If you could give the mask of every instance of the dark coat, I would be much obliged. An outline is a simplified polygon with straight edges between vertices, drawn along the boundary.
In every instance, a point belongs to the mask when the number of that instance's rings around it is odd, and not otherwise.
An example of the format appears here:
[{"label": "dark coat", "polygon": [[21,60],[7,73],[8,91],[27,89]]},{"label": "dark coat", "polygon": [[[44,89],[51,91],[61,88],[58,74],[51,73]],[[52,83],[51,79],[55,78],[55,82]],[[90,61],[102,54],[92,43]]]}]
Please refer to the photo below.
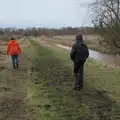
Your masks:
[{"label": "dark coat", "polygon": [[82,60],[86,60],[88,58],[89,54],[88,48],[86,44],[85,46],[82,35],[77,35],[76,38],[76,42],[72,47],[72,49],[70,55],[71,59],[75,62],[78,63]]}]

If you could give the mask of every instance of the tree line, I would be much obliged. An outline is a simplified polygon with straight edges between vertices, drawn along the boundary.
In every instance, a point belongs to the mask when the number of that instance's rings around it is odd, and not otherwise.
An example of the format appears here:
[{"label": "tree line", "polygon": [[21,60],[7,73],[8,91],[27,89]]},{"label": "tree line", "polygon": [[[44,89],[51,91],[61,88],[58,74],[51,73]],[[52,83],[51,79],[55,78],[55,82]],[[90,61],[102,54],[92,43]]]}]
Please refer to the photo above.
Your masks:
[{"label": "tree line", "polygon": [[74,35],[80,32],[80,33],[85,34],[94,34],[95,32],[93,27],[77,27],[79,28],[75,27],[77,28],[67,27],[66,28],[64,27],[57,29],[53,28],[49,29],[51,28],[39,28],[33,27],[31,28],[22,29],[12,28],[4,28],[6,29],[0,28],[0,37],[1,37],[0,39],[5,39],[7,40],[9,36],[13,36],[13,35],[19,38],[19,37],[28,36],[33,36],[35,37],[44,35],[47,36],[63,35]]}]

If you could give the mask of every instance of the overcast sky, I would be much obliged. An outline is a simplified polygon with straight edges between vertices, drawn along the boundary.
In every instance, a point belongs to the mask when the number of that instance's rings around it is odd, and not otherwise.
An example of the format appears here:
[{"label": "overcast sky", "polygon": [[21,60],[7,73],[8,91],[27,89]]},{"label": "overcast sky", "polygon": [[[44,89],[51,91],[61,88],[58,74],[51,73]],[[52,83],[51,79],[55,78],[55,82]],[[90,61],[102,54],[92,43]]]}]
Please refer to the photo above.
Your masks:
[{"label": "overcast sky", "polygon": [[91,0],[0,0],[0,27],[25,27],[23,28],[35,26],[36,27],[49,27],[56,28],[69,26],[76,27],[88,25],[90,25],[89,19],[89,15],[88,8],[87,4],[83,4],[86,2],[84,1],[89,1]]}]

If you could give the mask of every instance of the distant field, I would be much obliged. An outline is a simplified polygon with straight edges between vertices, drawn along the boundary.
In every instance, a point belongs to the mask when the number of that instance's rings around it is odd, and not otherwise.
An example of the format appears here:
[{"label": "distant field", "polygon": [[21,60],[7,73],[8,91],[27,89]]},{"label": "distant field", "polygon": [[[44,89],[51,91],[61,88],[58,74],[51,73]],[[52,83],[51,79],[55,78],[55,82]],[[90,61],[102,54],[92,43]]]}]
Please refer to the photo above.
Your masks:
[{"label": "distant field", "polygon": [[0,46],[8,44],[6,43],[8,42],[1,40],[0,40]]},{"label": "distant field", "polygon": [[[90,49],[102,52],[103,53],[112,54],[116,53],[115,49],[114,51],[112,50],[111,52],[111,49],[106,45],[104,45],[100,44],[99,40],[97,38],[99,37],[96,35],[84,35],[84,41],[88,46]],[[48,42],[52,44],[53,43],[60,44],[64,45],[69,46],[71,47],[75,42],[75,35],[60,35],[62,36],[47,37],[41,37],[37,39],[39,39],[46,40],[44,41]]]}]

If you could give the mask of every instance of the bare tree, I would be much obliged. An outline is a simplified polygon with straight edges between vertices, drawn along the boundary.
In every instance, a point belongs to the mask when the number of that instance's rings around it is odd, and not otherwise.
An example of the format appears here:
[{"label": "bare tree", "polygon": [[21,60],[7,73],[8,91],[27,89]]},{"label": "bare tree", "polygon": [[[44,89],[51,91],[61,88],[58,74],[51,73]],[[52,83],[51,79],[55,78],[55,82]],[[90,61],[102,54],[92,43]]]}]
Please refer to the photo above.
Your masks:
[{"label": "bare tree", "polygon": [[92,21],[96,29],[97,33],[98,33],[104,37],[104,42],[105,42],[112,47],[117,48],[119,49],[120,47],[120,0],[95,0],[93,4],[92,5],[92,10],[94,14],[93,16],[93,20]]}]

